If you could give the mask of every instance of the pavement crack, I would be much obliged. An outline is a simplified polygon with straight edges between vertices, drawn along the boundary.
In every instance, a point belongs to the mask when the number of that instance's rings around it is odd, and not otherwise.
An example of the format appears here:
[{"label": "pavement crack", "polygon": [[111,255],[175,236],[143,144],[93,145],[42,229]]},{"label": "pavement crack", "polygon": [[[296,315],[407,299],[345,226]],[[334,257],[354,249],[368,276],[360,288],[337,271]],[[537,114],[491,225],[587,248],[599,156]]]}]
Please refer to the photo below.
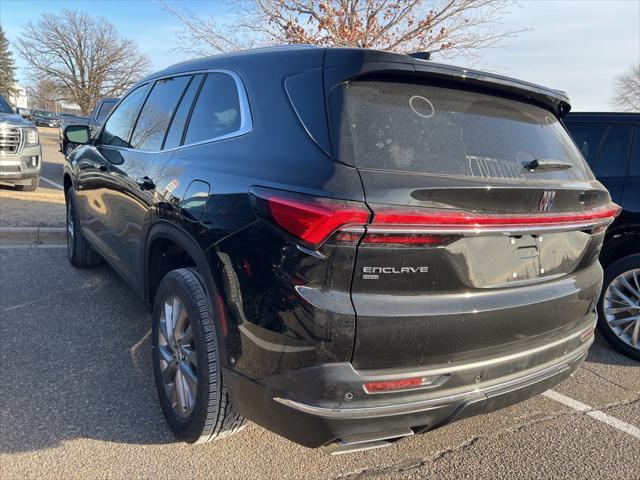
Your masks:
[{"label": "pavement crack", "polygon": [[384,475],[390,473],[397,473],[421,467],[429,460],[419,457],[417,458],[408,459],[400,462],[385,466],[364,468],[357,471],[338,476],[337,479],[343,480],[350,480],[368,478]]},{"label": "pavement crack", "polygon": [[385,466],[373,467],[365,468],[360,470],[336,477],[341,480],[346,479],[350,480],[368,478],[420,468],[430,463],[435,463],[451,455],[471,449],[475,444],[482,440],[490,440],[506,434],[517,433],[539,424],[553,421],[565,417],[570,417],[582,415],[595,411],[606,411],[617,407],[640,403],[640,396],[632,399],[623,400],[600,406],[596,406],[586,411],[559,411],[510,427],[500,429],[490,434],[473,436],[456,445],[440,450],[428,457],[410,459],[402,462]]},{"label": "pavement crack", "polygon": [[582,368],[597,377],[611,384],[628,392],[636,394],[638,393],[622,385],[615,382],[595,371],[591,369],[587,366],[583,364]]}]

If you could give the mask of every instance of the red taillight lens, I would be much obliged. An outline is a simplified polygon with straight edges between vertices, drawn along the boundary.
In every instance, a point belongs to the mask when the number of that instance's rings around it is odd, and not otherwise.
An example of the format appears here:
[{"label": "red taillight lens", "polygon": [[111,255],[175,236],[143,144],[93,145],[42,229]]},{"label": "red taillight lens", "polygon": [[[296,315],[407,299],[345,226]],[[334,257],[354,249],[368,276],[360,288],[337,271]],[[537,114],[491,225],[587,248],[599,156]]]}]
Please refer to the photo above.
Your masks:
[{"label": "red taillight lens", "polygon": [[584,212],[523,214],[476,214],[458,210],[408,209],[373,205],[373,218],[370,223],[371,212],[364,203],[319,197],[260,187],[251,187],[253,203],[256,213],[305,243],[310,248],[317,249],[335,234],[334,241],[355,244],[361,241],[363,245],[415,246],[430,247],[446,245],[465,235],[486,232],[500,232],[505,233],[527,231],[536,232],[551,228],[594,229],[607,226],[620,213],[620,206],[613,204]]},{"label": "red taillight lens", "polygon": [[349,226],[363,226],[369,221],[370,211],[363,203],[357,202],[314,197],[312,196],[258,187],[254,187],[250,190],[254,200],[254,205],[258,214],[309,245],[313,248],[317,248],[342,227]]},{"label": "red taillight lens", "polygon": [[520,214],[474,214],[462,211],[433,211],[416,209],[412,210],[400,210],[383,207],[379,209],[374,208],[374,219],[371,225],[397,225],[439,227],[454,227],[464,229],[472,229],[488,227],[531,226],[558,226],[610,219],[615,218],[620,212],[620,207],[614,203],[607,206],[583,212],[560,213]]},{"label": "red taillight lens", "polygon": [[367,393],[375,393],[398,390],[404,390],[419,387],[423,385],[423,377],[414,377],[412,378],[402,379],[398,380],[384,381],[365,383],[363,386]]}]

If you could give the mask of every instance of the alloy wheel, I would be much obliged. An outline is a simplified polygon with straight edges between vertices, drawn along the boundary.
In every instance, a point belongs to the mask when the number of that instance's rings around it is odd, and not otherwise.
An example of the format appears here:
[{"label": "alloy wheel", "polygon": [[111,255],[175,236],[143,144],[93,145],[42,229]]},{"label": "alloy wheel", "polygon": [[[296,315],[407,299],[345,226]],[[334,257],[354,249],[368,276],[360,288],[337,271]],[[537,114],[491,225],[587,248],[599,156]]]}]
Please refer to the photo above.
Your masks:
[{"label": "alloy wheel", "polygon": [[612,281],[605,292],[603,307],[606,321],[612,332],[624,342],[636,350],[640,350],[640,269],[632,269],[621,274]]},{"label": "alloy wheel", "polygon": [[195,404],[198,385],[198,374],[196,352],[194,344],[193,334],[187,311],[182,301],[176,296],[170,296],[165,301],[160,316],[160,322],[158,332],[158,342],[160,369],[166,394],[173,409],[179,417],[186,418],[190,416]]}]

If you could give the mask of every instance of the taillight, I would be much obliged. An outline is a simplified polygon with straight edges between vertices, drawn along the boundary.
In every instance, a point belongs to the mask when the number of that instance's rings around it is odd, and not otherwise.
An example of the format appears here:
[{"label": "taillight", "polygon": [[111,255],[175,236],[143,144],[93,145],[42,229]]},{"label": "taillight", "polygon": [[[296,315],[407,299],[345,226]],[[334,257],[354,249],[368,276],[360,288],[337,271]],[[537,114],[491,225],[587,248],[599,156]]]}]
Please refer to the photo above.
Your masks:
[{"label": "taillight", "polygon": [[487,233],[517,234],[522,233],[542,233],[547,231],[562,230],[592,229],[593,233],[612,222],[620,211],[620,207],[613,203],[607,206],[582,212],[526,214],[478,214],[455,210],[450,211],[419,209],[398,209],[390,207],[373,207],[374,217],[368,228],[363,243],[385,243],[383,239],[388,238],[388,243],[436,245],[446,243],[462,235],[473,235]]},{"label": "taillight", "polygon": [[416,209],[410,210],[402,210],[383,207],[379,209],[374,208],[374,215],[373,226],[380,225],[384,226],[393,225],[422,226],[441,228],[452,227],[458,229],[481,229],[489,227],[508,228],[515,225],[519,226],[548,227],[587,223],[585,222],[596,223],[600,221],[612,220],[620,213],[620,207],[613,203],[607,206],[583,212],[526,214],[475,214],[463,211],[433,211]]},{"label": "taillight", "polygon": [[258,187],[252,187],[251,192],[254,202],[254,207],[258,214],[305,243],[312,248],[317,248],[340,229],[349,226],[362,228],[369,220],[371,213],[364,203],[324,198]]},{"label": "taillight", "polygon": [[373,218],[368,207],[362,202],[339,200],[253,186],[251,192],[256,213],[300,240],[310,248],[317,249],[331,237],[333,242],[376,246],[381,245],[403,247],[430,247],[446,245],[463,236],[487,233],[515,234],[526,233],[542,233],[547,231],[583,229],[595,232],[609,224],[620,213],[620,207],[612,203],[608,206],[582,212],[561,213],[513,214],[479,214],[456,210],[437,210],[417,208],[407,208],[373,205]]}]

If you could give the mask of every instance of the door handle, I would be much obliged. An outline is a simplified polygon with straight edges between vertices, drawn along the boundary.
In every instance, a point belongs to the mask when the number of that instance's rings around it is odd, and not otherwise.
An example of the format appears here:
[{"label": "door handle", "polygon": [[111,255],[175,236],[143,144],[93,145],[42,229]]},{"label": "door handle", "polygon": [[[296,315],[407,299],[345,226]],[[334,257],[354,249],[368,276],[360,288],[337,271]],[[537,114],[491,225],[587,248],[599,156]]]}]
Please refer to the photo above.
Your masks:
[{"label": "door handle", "polygon": [[145,177],[138,178],[137,177],[136,182],[141,190],[151,190],[155,188],[155,184],[154,183],[148,176],[143,176]]}]

